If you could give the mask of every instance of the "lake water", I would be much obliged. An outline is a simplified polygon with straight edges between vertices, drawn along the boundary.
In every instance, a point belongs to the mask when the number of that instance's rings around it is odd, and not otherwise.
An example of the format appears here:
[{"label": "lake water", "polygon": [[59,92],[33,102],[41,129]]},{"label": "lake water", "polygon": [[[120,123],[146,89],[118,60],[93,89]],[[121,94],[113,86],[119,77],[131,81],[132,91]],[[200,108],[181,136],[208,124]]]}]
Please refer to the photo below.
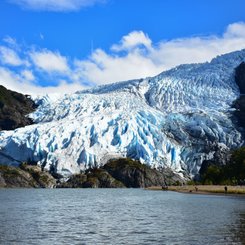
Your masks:
[{"label": "lake water", "polygon": [[39,244],[51,245],[56,244],[181,244],[205,245],[210,244],[245,244],[245,198],[239,197],[186,194],[158,191],[148,191],[141,189],[0,189],[0,244]]}]

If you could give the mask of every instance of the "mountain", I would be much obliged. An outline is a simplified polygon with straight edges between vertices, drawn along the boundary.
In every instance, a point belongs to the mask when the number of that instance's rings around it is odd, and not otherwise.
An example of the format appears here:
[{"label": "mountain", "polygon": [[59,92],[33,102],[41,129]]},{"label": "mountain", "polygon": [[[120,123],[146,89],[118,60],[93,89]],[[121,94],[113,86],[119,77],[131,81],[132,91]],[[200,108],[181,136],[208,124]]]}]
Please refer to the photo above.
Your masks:
[{"label": "mountain", "polygon": [[182,65],[153,77],[105,85],[71,94],[58,97],[47,96],[36,98],[38,108],[29,115],[33,120],[35,124],[11,131],[0,131],[0,162],[4,164],[17,164],[24,161],[38,162],[43,168],[64,176],[68,176],[92,167],[102,166],[111,159],[126,157],[137,159],[141,162],[157,168],[168,167],[183,176],[187,174],[194,177],[198,173],[203,161],[213,159],[218,156],[222,161],[222,154],[231,149],[239,147],[244,143],[243,130],[234,118],[234,101],[238,99],[240,95],[239,86],[236,82],[235,70],[245,59],[245,50],[235,52],[220,56],[207,63],[199,64]]},{"label": "mountain", "polygon": [[32,124],[33,123],[31,119],[25,116],[28,114],[32,112],[33,112],[36,107],[34,103],[29,97],[13,91],[8,90],[4,87],[0,85],[0,130],[11,130],[28,125]]}]

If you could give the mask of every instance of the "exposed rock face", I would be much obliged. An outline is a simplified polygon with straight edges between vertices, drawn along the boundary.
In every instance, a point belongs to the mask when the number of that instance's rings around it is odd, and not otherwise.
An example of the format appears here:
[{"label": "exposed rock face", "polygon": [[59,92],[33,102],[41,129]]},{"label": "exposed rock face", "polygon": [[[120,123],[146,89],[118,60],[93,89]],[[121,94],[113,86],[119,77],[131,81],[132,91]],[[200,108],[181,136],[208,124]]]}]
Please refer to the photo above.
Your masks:
[{"label": "exposed rock face", "polygon": [[11,187],[15,188],[22,187],[26,188],[31,187],[37,187],[37,186],[34,180],[30,174],[22,170],[15,167],[7,166],[0,166],[0,187],[6,187],[11,188]]},{"label": "exposed rock face", "polygon": [[84,173],[73,175],[65,182],[53,177],[50,173],[41,170],[40,166],[35,166],[21,163],[20,167],[15,167],[3,165],[0,165],[0,187],[13,188],[55,188],[53,187],[62,188],[127,188],[141,188],[153,186],[160,186],[174,184],[184,182],[178,175],[173,173],[169,168],[162,171],[159,171],[141,163],[130,159],[116,159],[118,160],[113,160],[106,164],[101,168],[92,169],[88,170]]},{"label": "exposed rock face", "polygon": [[[166,176],[161,172],[155,169],[153,169],[146,165],[142,164],[138,161],[134,161],[130,159],[120,159],[116,160],[113,160],[106,164],[103,168],[114,178],[121,182],[127,187],[141,188],[153,186],[162,186],[168,184]],[[173,178],[170,179],[173,181]]]},{"label": "exposed rock face", "polygon": [[89,173],[87,175],[87,179],[83,187],[89,187],[108,188],[123,188],[125,187],[124,183],[123,183],[116,179],[111,176],[106,170],[102,169],[96,169]]},{"label": "exposed rock face", "polygon": [[241,95],[242,94],[245,94],[245,62],[243,62],[236,68],[235,73],[236,71],[235,76],[235,80],[240,90]]},{"label": "exposed rock face", "polygon": [[243,128],[245,129],[245,95],[241,95],[234,103],[234,107],[236,110],[234,113],[235,116],[237,120],[238,125]]},{"label": "exposed rock face", "polygon": [[11,130],[28,125],[32,124],[33,122],[30,118],[26,117],[26,115],[32,112],[33,112],[36,107],[33,101],[25,95],[23,95],[19,93],[8,90],[4,87],[0,85],[0,130]]},{"label": "exposed rock face", "polygon": [[140,164],[140,162],[126,159],[120,159],[115,161],[111,161],[103,167],[114,177],[114,178],[119,180],[123,183],[124,183],[126,187],[139,187],[160,186],[165,185],[165,180],[162,174],[156,170],[150,168],[145,165]]},{"label": "exposed rock face", "polygon": [[118,160],[113,160],[106,164],[101,168],[97,169],[93,169],[83,174],[79,174],[71,176],[69,180],[65,183],[61,183],[56,187],[65,188],[126,188],[124,187],[133,188],[143,188],[153,186],[160,186],[179,183],[184,181],[179,176],[175,174],[169,169],[162,172],[155,169],[151,169],[149,166],[142,164],[138,161],[136,161],[129,159],[116,159]]},{"label": "exposed rock face", "polygon": [[41,168],[37,166],[33,166],[22,164],[20,168],[9,166],[0,165],[0,187],[15,188],[48,188],[52,188],[56,186],[56,180],[47,172],[45,172],[41,171]]},{"label": "exposed rock face", "polygon": [[233,106],[236,110],[234,113],[235,116],[238,122],[238,124],[239,126],[244,128],[245,129],[245,89],[245,62],[242,62],[235,70],[235,80],[240,90],[241,96],[235,101]]},{"label": "exposed rock face", "polygon": [[95,169],[88,172],[90,173],[84,174],[78,174],[71,176],[69,180],[67,182],[63,183],[56,187],[63,188],[124,188],[125,186],[124,184],[117,180],[112,177],[109,173],[102,169]]}]

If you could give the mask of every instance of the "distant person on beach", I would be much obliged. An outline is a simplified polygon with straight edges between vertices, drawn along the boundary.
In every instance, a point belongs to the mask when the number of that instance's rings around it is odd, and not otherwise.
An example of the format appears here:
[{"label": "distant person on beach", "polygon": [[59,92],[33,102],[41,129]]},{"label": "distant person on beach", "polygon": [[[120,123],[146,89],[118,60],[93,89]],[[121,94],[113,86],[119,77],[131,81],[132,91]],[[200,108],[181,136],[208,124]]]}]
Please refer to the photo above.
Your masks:
[{"label": "distant person on beach", "polygon": [[226,194],[228,190],[228,187],[226,186],[224,188]]}]

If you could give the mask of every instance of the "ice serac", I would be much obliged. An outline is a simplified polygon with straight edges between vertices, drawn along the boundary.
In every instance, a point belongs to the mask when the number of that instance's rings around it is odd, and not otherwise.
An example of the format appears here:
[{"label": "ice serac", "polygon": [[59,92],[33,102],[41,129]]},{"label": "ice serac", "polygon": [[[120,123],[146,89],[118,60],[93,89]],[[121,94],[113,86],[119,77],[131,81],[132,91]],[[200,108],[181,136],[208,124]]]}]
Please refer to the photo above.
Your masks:
[{"label": "ice serac", "polygon": [[39,106],[31,116],[36,124],[10,131],[0,131],[0,162],[7,164],[17,164],[21,161],[35,161],[43,167],[56,172],[65,176],[76,173],[87,168],[105,164],[109,159],[121,157],[128,157],[136,159],[153,167],[168,167],[181,174],[186,173],[192,176],[198,172],[203,160],[208,160],[214,157],[215,152],[237,147],[244,143],[239,128],[233,124],[231,118],[233,101],[239,96],[240,92],[235,80],[235,68],[245,60],[245,49],[218,57],[208,63],[200,64],[182,65],[162,73],[156,77],[109,84],[72,94],[54,98],[48,96],[37,99]]}]

